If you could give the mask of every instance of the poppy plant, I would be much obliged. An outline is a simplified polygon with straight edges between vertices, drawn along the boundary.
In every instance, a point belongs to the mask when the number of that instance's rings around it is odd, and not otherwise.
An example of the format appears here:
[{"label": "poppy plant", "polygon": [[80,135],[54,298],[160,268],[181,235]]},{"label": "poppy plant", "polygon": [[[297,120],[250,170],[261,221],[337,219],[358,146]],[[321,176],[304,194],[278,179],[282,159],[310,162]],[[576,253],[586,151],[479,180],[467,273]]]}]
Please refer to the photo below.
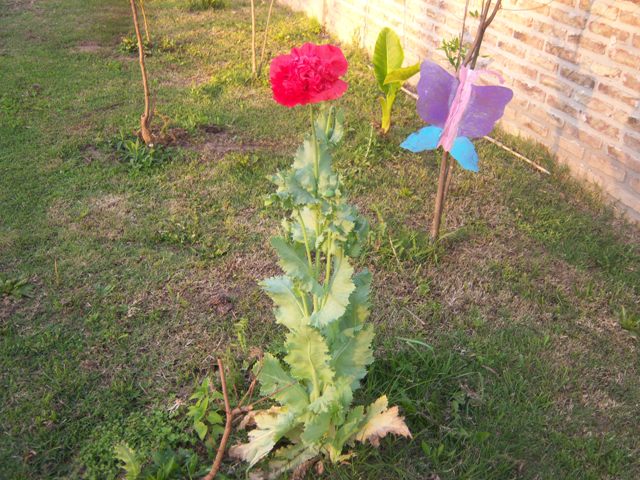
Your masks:
[{"label": "poppy plant", "polygon": [[279,103],[289,108],[299,105],[311,104],[339,98],[347,91],[348,84],[339,78],[347,72],[348,64],[346,58],[339,47],[332,45],[318,45],[311,43],[307,43],[300,47],[292,49],[290,54],[281,55],[273,59],[270,69],[270,78],[274,99]]}]

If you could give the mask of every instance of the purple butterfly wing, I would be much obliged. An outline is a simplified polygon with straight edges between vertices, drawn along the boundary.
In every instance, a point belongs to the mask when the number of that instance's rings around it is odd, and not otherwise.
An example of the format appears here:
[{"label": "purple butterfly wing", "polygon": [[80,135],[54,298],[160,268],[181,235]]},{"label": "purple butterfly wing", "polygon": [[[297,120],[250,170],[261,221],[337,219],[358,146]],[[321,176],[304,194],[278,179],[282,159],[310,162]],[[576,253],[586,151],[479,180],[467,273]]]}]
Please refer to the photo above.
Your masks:
[{"label": "purple butterfly wing", "polygon": [[465,136],[471,138],[478,138],[489,134],[492,130],[498,120],[503,116],[506,105],[509,103],[513,96],[513,92],[508,88],[500,86],[474,86],[472,88],[471,98],[466,110],[462,118],[458,132],[458,136]]},{"label": "purple butterfly wing", "polygon": [[453,76],[440,66],[430,61],[424,61],[421,66],[421,73],[417,88],[418,97],[417,106],[418,113],[425,122],[442,128],[449,113],[449,107],[454,97],[459,84],[458,79]]}]

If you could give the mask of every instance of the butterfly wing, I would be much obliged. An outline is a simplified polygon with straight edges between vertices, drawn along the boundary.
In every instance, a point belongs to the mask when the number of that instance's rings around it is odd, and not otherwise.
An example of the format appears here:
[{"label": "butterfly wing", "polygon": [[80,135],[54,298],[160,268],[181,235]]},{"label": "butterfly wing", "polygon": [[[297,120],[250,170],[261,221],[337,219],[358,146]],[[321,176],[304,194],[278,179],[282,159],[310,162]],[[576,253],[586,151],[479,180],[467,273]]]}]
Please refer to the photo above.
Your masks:
[{"label": "butterfly wing", "polygon": [[513,92],[508,88],[500,86],[477,86],[472,86],[471,99],[461,120],[458,135],[471,138],[478,138],[489,134],[499,119],[503,116],[506,105],[509,103],[513,96]]},{"label": "butterfly wing", "polygon": [[427,126],[412,134],[399,146],[410,151],[416,153],[437,148],[440,137],[442,133],[442,129],[435,126]]},{"label": "butterfly wing", "polygon": [[457,161],[462,168],[475,172],[478,172],[478,155],[472,142],[466,137],[457,137],[450,151],[450,153]]},{"label": "butterfly wing", "polygon": [[421,66],[420,75],[420,79],[417,86],[418,99],[417,104],[417,110],[422,119],[427,123],[441,127],[443,127],[449,113],[449,107],[454,97],[459,84],[458,80],[437,64],[430,61],[424,61]]}]

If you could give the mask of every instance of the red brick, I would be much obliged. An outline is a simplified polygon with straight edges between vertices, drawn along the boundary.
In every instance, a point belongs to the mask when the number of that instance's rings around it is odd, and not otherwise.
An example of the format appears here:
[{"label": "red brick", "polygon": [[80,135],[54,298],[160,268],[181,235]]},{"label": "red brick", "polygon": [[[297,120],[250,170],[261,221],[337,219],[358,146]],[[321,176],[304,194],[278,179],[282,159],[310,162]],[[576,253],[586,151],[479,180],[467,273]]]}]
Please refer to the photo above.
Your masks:
[{"label": "red brick", "polygon": [[564,40],[566,33],[566,29],[561,25],[553,23],[534,21],[533,24],[533,28],[537,31],[551,37],[556,41],[560,40]]},{"label": "red brick", "polygon": [[640,78],[639,78],[637,73],[632,74],[626,73],[625,73],[623,77],[623,85],[631,90],[638,91],[640,91]]},{"label": "red brick", "polygon": [[638,101],[638,97],[636,96],[627,95],[621,91],[619,87],[613,86],[606,84],[600,83],[598,86],[598,91],[603,93],[608,96],[628,105],[634,107]]},{"label": "red brick", "polygon": [[595,62],[591,62],[588,66],[589,70],[596,75],[601,77],[616,78],[620,76],[621,70],[617,66],[609,65],[603,65]]},{"label": "red brick", "polygon": [[529,47],[539,50],[542,50],[544,46],[544,41],[541,39],[532,35],[518,31],[514,31],[513,36],[515,39],[524,43]]},{"label": "red brick", "polygon": [[630,177],[629,183],[632,188],[636,193],[640,195],[640,177],[632,177],[631,179]]},{"label": "red brick", "polygon": [[635,172],[640,173],[640,158],[634,158],[629,154],[616,147],[609,145],[607,148],[607,154],[615,158],[621,163]]},{"label": "red brick", "polygon": [[554,77],[542,74],[539,74],[539,83],[554,90],[559,93],[567,97],[571,96],[572,92],[572,87],[566,83],[559,81],[557,77]]},{"label": "red brick", "polygon": [[559,68],[556,62],[548,57],[540,55],[528,55],[527,60],[533,64],[538,67],[546,70],[553,73]]},{"label": "red brick", "polygon": [[613,6],[609,5],[599,2],[594,2],[591,7],[590,12],[591,16],[596,16],[603,17],[610,20],[614,20],[618,17],[619,9]]},{"label": "red brick", "polygon": [[623,42],[627,40],[630,35],[626,32],[622,31],[612,24],[596,20],[589,23],[589,30],[597,34],[605,37],[609,39],[615,37],[619,41]]},{"label": "red brick", "polygon": [[543,102],[546,94],[543,90],[536,86],[519,80],[514,80],[514,85],[518,91],[522,94],[539,101]]},{"label": "red brick", "polygon": [[540,122],[530,118],[522,116],[522,125],[526,128],[537,134],[542,137],[547,137],[549,131],[547,127]]},{"label": "red brick", "polygon": [[639,34],[635,34],[633,38],[632,44],[635,48],[639,48],[640,50],[640,36]]},{"label": "red brick", "polygon": [[604,54],[606,50],[607,45],[605,43],[593,40],[588,38],[581,34],[576,34],[572,35],[567,35],[567,42],[572,43],[577,46],[574,50],[584,51],[584,50],[598,54]]},{"label": "red brick", "polygon": [[545,51],[560,58],[569,62],[576,63],[577,59],[577,52],[573,50],[568,49],[561,46],[548,43],[546,43],[545,47]]},{"label": "red brick", "polygon": [[552,8],[550,12],[551,18],[566,25],[574,27],[579,29],[583,29],[586,25],[587,19],[583,12],[577,13],[576,14],[577,10],[573,10],[569,12],[561,9],[556,8]]},{"label": "red brick", "polygon": [[635,54],[628,50],[616,48],[610,55],[613,60],[619,63],[633,67],[638,67],[640,64],[640,54]]},{"label": "red brick", "polygon": [[608,136],[612,140],[616,140],[620,132],[619,129],[612,125],[610,122],[602,120],[587,113],[586,118],[586,123],[589,125],[599,133]]},{"label": "red brick", "polygon": [[[629,127],[634,131],[639,134],[640,134],[640,118],[637,118],[633,116],[628,116],[625,123]],[[636,115],[640,115],[640,113],[636,113]]]},{"label": "red brick", "polygon": [[640,139],[637,138],[628,134],[625,134],[624,139],[624,144],[629,147],[634,151],[636,152],[640,152]]},{"label": "red brick", "polygon": [[599,149],[603,144],[602,139],[600,135],[596,136],[590,134],[580,129],[578,131],[577,138],[583,143],[595,149]]},{"label": "red brick", "polygon": [[577,119],[578,115],[578,111],[572,106],[565,101],[560,99],[556,96],[552,95],[548,95],[546,99],[546,103],[553,108],[568,115]]},{"label": "red brick", "polygon": [[636,11],[621,11],[619,16],[619,20],[626,24],[631,25],[635,27],[640,27],[640,14]]},{"label": "red brick", "polygon": [[561,136],[558,139],[558,146],[563,149],[572,154],[574,158],[581,159],[585,152],[585,148],[577,142],[568,139]]},{"label": "red brick", "polygon": [[593,89],[595,82],[594,78],[588,75],[583,74],[569,68],[561,67],[560,70],[560,75],[573,83],[589,89]]},{"label": "red brick", "polygon": [[625,169],[618,165],[616,161],[606,155],[597,153],[591,153],[588,157],[588,161],[589,165],[599,172],[601,172],[614,179],[621,182],[625,180],[626,173]]}]

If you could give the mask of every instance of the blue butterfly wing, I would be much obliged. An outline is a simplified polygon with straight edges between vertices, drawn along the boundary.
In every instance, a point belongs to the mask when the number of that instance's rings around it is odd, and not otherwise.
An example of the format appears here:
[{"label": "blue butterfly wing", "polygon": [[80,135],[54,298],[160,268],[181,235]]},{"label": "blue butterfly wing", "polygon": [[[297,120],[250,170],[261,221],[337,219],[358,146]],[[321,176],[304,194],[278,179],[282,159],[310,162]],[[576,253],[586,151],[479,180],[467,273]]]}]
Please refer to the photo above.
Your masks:
[{"label": "blue butterfly wing", "polygon": [[450,153],[457,161],[462,168],[475,172],[478,172],[478,161],[479,161],[477,153],[473,144],[467,137],[457,137],[450,152]]},{"label": "blue butterfly wing", "polygon": [[441,128],[434,126],[429,126],[423,128],[407,137],[404,142],[399,146],[410,151],[416,153],[437,148],[439,140],[443,130]]}]

